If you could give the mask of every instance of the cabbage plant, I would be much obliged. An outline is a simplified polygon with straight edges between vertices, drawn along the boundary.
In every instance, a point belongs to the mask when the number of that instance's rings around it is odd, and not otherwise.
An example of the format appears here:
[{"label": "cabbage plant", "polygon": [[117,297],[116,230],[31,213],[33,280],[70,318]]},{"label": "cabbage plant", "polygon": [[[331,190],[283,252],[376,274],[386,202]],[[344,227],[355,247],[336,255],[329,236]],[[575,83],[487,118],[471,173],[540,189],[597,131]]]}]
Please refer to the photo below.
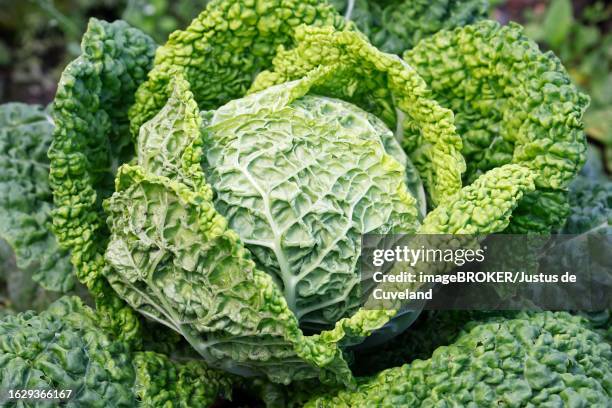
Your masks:
[{"label": "cabbage plant", "polygon": [[547,232],[563,223],[568,211],[567,187],[584,162],[586,150],[581,119],[589,98],[577,91],[555,55],[541,52],[516,23],[504,27],[486,20],[426,35],[401,57],[378,50],[358,28],[323,1],[214,1],[184,30],[174,32],[163,46],[123,22],[91,21],[82,42],[82,55],[64,70],[53,106],[54,136],[50,151],[50,181],[54,196],[53,229],[62,248],[69,249],[77,277],[95,297],[100,327],[139,350],[147,320],[180,334],[209,366],[240,376],[259,377],[281,385],[313,379],[330,386],[351,386],[355,380],[346,357],[347,351],[390,323],[399,311],[361,308],[362,283],[358,264],[363,233],[433,233],[485,235],[500,232]]}]

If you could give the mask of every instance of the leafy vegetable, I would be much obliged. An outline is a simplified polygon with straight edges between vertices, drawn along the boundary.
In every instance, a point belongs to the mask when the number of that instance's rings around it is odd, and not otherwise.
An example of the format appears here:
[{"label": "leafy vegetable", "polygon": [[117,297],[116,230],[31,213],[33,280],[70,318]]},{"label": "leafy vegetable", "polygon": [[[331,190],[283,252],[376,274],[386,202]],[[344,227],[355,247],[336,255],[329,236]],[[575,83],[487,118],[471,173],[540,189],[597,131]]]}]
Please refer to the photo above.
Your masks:
[{"label": "leafy vegetable", "polygon": [[[265,71],[256,78],[249,95],[200,116],[188,83],[175,71],[171,97],[157,115],[141,127],[137,142],[137,161],[120,168],[116,184],[117,191],[106,204],[112,236],[106,252],[108,278],[114,288],[132,307],[180,332],[211,365],[242,375],[266,375],[271,381],[283,383],[314,378],[332,384],[351,384],[352,376],[339,348],[354,344],[387,322],[394,312],[356,310],[359,293],[351,294],[358,282],[355,267],[359,250],[357,242],[340,222],[365,230],[491,233],[503,230],[524,192],[532,190],[535,176],[530,169],[514,163],[489,171],[471,185],[459,190],[459,176],[464,162],[452,143],[458,143],[450,113],[428,98],[422,80],[398,59],[376,51],[357,33],[310,27],[296,29],[296,49],[279,52],[273,62],[274,71]],[[361,96],[363,105],[393,122],[397,114],[386,101],[396,102],[404,116],[400,132],[422,130],[431,146],[421,147],[422,176],[439,173],[441,182],[426,183],[442,203],[418,225],[415,199],[408,195],[402,163],[383,150],[398,151],[384,124],[336,97],[359,103]],[[305,337],[297,323],[307,326],[336,324],[334,329]],[[204,163],[211,185],[206,184],[200,164],[203,143],[207,144]],[[381,177],[375,188],[361,168]],[[342,218],[351,213],[342,208],[361,208],[348,224]],[[375,98],[367,98],[367,89],[381,90]],[[427,157],[441,168],[429,170]],[[352,203],[354,194],[368,206]],[[326,97],[307,95],[311,88]],[[332,158],[346,165],[329,166]],[[317,264],[329,261],[329,265],[317,271]],[[299,184],[311,174],[316,178],[307,183]],[[276,222],[284,226],[279,234]],[[333,190],[334,198],[324,194]],[[292,183],[284,183],[288,174]]]},{"label": "leafy vegetable", "polygon": [[[171,353],[176,343],[162,325],[181,335],[211,368],[254,379],[246,388],[268,393],[267,402],[279,401],[287,385],[310,397],[315,390],[334,390],[359,405],[379,402],[369,392],[393,399],[392,387],[355,379],[349,363],[352,349],[389,326],[402,330],[416,317],[394,319],[401,304],[385,310],[361,307],[360,236],[367,232],[475,234],[546,231],[561,224],[568,210],[567,189],[585,159],[585,146],[581,118],[589,98],[578,92],[555,56],[540,52],[516,24],[503,27],[488,21],[427,34],[403,58],[377,50],[358,29],[323,2],[213,0],[186,30],[175,32],[156,52],[152,39],[122,22],[108,23],[93,19],[83,40],[81,57],[66,68],[54,104],[55,133],[50,150],[54,230],[63,248],[70,248],[78,279],[86,284],[97,300],[96,322],[109,338],[128,347],[129,353],[142,353],[158,340],[156,350]],[[541,343],[566,329],[591,340],[578,324],[561,314],[521,318],[482,326],[482,341],[512,344],[513,366],[487,367],[489,353],[476,358],[468,353],[480,346],[477,340],[458,340],[456,347],[464,363],[505,384],[495,389],[475,384],[476,374],[465,376],[476,387],[478,401],[494,403],[496,393],[506,393],[509,402],[528,400],[520,360],[532,350],[528,339],[546,331]],[[190,384],[187,368],[165,376],[170,367],[161,355],[130,355],[138,381],[147,384],[177,375]],[[434,353],[431,372],[412,363],[433,386],[447,380],[447,369],[436,360],[442,349]],[[180,381],[169,394],[138,393],[139,398],[155,406],[186,395]],[[405,367],[383,373],[403,388]],[[413,390],[408,385],[399,392],[408,403],[426,400],[421,394],[409,401]],[[145,343],[143,317],[158,324]],[[577,348],[586,355],[609,353],[609,349]],[[597,396],[583,395],[591,403],[604,394],[600,379]],[[439,398],[456,383],[440,384]],[[159,375],[139,375],[141,368],[163,372]],[[124,395],[133,396],[131,376]],[[459,392],[456,401],[467,402],[469,397]]]}]

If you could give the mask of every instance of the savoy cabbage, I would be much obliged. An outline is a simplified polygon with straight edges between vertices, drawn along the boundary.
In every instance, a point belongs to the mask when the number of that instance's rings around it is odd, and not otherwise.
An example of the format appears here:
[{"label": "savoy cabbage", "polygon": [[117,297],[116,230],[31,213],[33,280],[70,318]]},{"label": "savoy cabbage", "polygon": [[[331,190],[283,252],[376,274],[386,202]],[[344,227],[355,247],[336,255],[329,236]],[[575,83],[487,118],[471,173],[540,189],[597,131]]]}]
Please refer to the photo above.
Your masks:
[{"label": "savoy cabbage", "polygon": [[[96,304],[95,311],[76,298],[64,297],[42,312],[6,316],[0,323],[0,379],[2,387],[62,386],[78,388],[75,404],[188,406],[212,404],[217,396],[230,397],[232,386],[260,395],[269,405],[364,406],[425,404],[521,406],[548,400],[596,406],[610,399],[610,347],[587,320],[560,312],[496,316],[463,315],[442,330],[450,333],[430,358],[361,379],[357,346],[394,325],[404,334],[383,346],[394,362],[405,361],[416,311],[366,309],[362,306],[361,235],[368,233],[466,234],[541,233],[573,228],[591,215],[603,224],[609,189],[594,185],[592,207],[576,191],[580,178],[572,183],[587,157],[581,119],[590,99],[575,88],[557,57],[540,51],[517,24],[502,25],[484,18],[486,7],[482,1],[418,2],[339,2],[282,0],[213,0],[186,29],[174,32],[163,45],[122,21],[91,20],[81,46],[82,54],[65,68],[49,115],[38,109],[12,105],[1,110],[33,109],[30,119],[7,121],[0,130],[0,153],[12,159],[0,167],[0,187],[36,191],[16,203],[1,200],[0,219],[20,220],[24,211],[40,214],[36,223],[25,223],[34,239],[25,243],[0,228],[21,263],[33,252],[40,262],[55,256],[56,263],[43,262],[35,278],[67,291],[75,278],[87,287]],[[27,171],[22,157],[34,148],[36,184],[12,184],[6,175]],[[188,363],[174,357],[180,347],[190,348]],[[89,384],[91,375],[108,385]],[[37,153],[48,148],[49,163]],[[41,350],[58,350],[50,358]]]}]

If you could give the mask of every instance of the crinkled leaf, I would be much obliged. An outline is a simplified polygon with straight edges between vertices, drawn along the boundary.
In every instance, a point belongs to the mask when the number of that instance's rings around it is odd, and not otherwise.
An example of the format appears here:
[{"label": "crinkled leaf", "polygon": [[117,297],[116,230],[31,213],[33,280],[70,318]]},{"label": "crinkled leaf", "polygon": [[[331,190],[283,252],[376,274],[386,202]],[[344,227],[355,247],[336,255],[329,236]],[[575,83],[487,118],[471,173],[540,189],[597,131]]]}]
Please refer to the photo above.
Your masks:
[{"label": "crinkled leaf", "polygon": [[453,344],[436,349],[428,360],[415,360],[410,364],[382,371],[374,377],[361,379],[357,390],[346,390],[313,398],[306,407],[405,406],[522,406],[531,404],[546,403],[562,406],[569,405],[606,407],[612,395],[610,380],[612,373],[612,349],[599,334],[592,330],[584,319],[564,313],[545,312],[536,314],[523,314],[511,319],[497,319],[469,324]]},{"label": "crinkled leaf", "polygon": [[354,21],[358,28],[365,33],[374,45],[383,51],[398,54],[413,47],[419,40],[430,36],[441,30],[467,25],[486,18],[488,14],[488,2],[483,0],[333,0],[331,2],[347,19]]},{"label": "crinkled leaf", "polygon": [[105,317],[103,326],[114,326],[118,335],[134,338],[137,327],[136,315],[114,295],[102,277],[102,271],[105,267],[103,255],[108,236],[100,202],[113,191],[112,182],[117,166],[132,155],[132,148],[127,128],[127,109],[132,104],[134,91],[139,83],[143,81],[152,61],[155,45],[149,37],[121,21],[112,23],[91,19],[81,45],[82,55],[68,65],[62,74],[53,106],[53,119],[56,125],[49,151],[50,165],[50,182],[54,197],[53,228],[61,247],[70,250],[78,278],[97,298],[98,308]]},{"label": "crinkled leaf", "polygon": [[486,235],[503,231],[509,224],[513,211],[525,194],[534,190],[534,173],[525,167],[511,164],[488,171],[428,214],[424,220],[419,232],[425,234],[467,234]]},{"label": "crinkled leaf", "polygon": [[527,167],[535,173],[537,190],[525,196],[512,220],[509,231],[518,233],[527,231],[544,232],[562,223],[567,213],[567,205],[564,195],[569,183],[581,167],[585,156],[585,139],[582,129],[582,116],[589,102],[589,97],[577,91],[558,59],[551,53],[542,53],[534,42],[526,38],[518,24],[503,26],[491,21],[484,21],[473,25],[441,32],[418,43],[415,48],[406,52],[403,57],[422,76],[433,91],[435,99],[454,112],[458,131],[464,140],[462,152],[466,159],[467,169],[464,179],[468,184],[485,171],[509,163],[516,163]]},{"label": "crinkled leaf", "polygon": [[66,406],[109,407],[160,406],[166,402],[182,406],[210,406],[219,395],[228,395],[230,388],[230,379],[196,361],[177,363],[162,355],[149,352],[132,353],[127,344],[116,340],[100,329],[98,316],[76,297],[64,297],[39,314],[30,311],[16,315],[4,317],[0,322],[0,402],[1,406],[45,407],[57,406],[57,400],[22,400],[16,404],[2,399],[9,397],[6,390],[72,390]]},{"label": "crinkled leaf", "polygon": [[193,361],[176,362],[161,354],[150,352],[134,353],[132,363],[134,367],[136,376],[134,391],[141,405],[147,407],[177,406],[186,407],[210,407],[221,396],[231,399],[232,382],[229,377],[209,368],[200,361],[192,360]]}]

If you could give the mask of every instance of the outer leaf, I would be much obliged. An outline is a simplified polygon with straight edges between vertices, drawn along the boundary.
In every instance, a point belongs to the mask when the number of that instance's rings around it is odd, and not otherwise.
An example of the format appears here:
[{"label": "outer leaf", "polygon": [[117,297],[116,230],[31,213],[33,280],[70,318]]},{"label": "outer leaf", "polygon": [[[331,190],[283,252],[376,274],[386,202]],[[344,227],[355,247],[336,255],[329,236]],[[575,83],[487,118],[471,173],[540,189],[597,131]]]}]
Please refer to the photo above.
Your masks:
[{"label": "outer leaf", "polygon": [[97,298],[98,307],[106,318],[102,324],[106,326],[123,326],[117,334],[127,338],[135,336],[137,322],[132,311],[117,299],[101,276],[104,265],[103,254],[108,235],[101,212],[101,200],[112,192],[113,175],[119,163],[128,159],[131,154],[130,138],[127,132],[127,109],[133,100],[133,92],[151,66],[155,45],[149,37],[121,21],[112,23],[91,19],[82,43],[82,55],[70,64],[63,73],[53,105],[53,117],[56,126],[53,142],[49,150],[49,156],[51,160],[50,181],[56,207],[53,211],[53,229],[62,248],[70,249],[78,277]]},{"label": "outer leaf", "polygon": [[[48,310],[37,315],[33,312],[27,312],[14,316],[5,317],[0,323],[0,386],[1,390],[14,389],[72,389],[71,406],[79,406],[86,405],[94,407],[113,406],[124,407],[133,406],[135,399],[131,389],[134,379],[134,371],[130,364],[128,351],[125,344],[114,342],[96,327],[97,322],[94,312],[82,304],[78,298],[66,297],[54,303]],[[24,406],[41,406],[34,402],[26,402]],[[54,402],[48,401],[44,406],[52,406]],[[6,398],[7,394],[3,391],[2,396]]]},{"label": "outer leaf", "polygon": [[[598,149],[590,146],[588,158],[584,168],[570,186],[569,193],[570,212],[565,224],[559,232],[565,234],[576,234],[573,238],[563,243],[561,247],[555,251],[555,256],[540,261],[551,263],[557,267],[585,264],[589,266],[589,272],[597,281],[591,283],[589,290],[595,290],[594,297],[601,296],[610,286],[612,264],[607,249],[612,239],[612,180],[604,171],[603,163]],[[611,310],[608,309],[594,313],[584,313],[592,322],[595,326],[601,328],[606,334],[608,342],[612,339]]]},{"label": "outer leaf", "polygon": [[330,73],[326,81],[315,88],[316,93],[346,100],[372,113],[385,122],[390,129],[396,129],[396,135],[406,146],[411,159],[419,171],[434,205],[459,190],[461,186],[461,174],[466,166],[460,153],[461,139],[455,132],[452,111],[443,108],[433,99],[423,80],[416,72],[397,57],[378,51],[359,33],[345,31],[341,32],[329,27],[321,28],[303,26],[296,30],[296,48],[278,53],[273,62],[274,71],[264,72],[257,77],[250,92],[267,88],[271,85],[301,78],[320,66],[327,67]]},{"label": "outer leaf", "polygon": [[134,389],[141,406],[154,408],[163,406],[174,407],[207,407],[212,406],[219,396],[231,398],[232,385],[230,378],[205,366],[201,361],[190,361],[179,363],[173,361],[164,355],[151,352],[135,353],[132,362],[135,370],[136,380]]},{"label": "outer leaf", "polygon": [[545,313],[521,315],[509,320],[500,319],[468,326],[466,330],[452,345],[438,348],[428,360],[416,360],[408,365],[383,371],[374,377],[363,380],[356,391],[342,391],[336,394],[313,398],[306,407],[401,406],[519,406],[543,404],[607,407],[612,396],[610,381],[612,377],[612,349],[599,334],[592,330],[584,319],[564,313]]},{"label": "outer leaf", "polygon": [[467,234],[486,235],[503,231],[509,224],[514,210],[524,195],[534,190],[534,174],[527,168],[517,165],[506,165],[487,172],[471,184],[465,187],[454,196],[449,198],[426,216],[418,233],[427,234]]},{"label": "outer leaf", "polygon": [[[72,390],[71,396],[63,405],[70,407],[132,407],[136,406],[157,407],[165,403],[183,407],[196,405],[209,407],[220,394],[228,395],[230,385],[228,378],[203,366],[201,362],[176,363],[162,355],[154,353],[131,353],[127,344],[114,340],[99,328],[98,316],[76,297],[64,297],[39,314],[28,312],[13,316],[7,316],[0,320],[0,387],[3,398],[7,398],[7,389]],[[0,399],[2,406],[36,407],[57,405],[57,400],[21,400],[17,403]]]},{"label": "outer leaf", "polygon": [[[266,375],[273,381],[283,383],[313,377],[328,382],[350,382],[352,377],[338,345],[356,342],[386,322],[391,312],[364,311],[339,322],[333,330],[309,338],[303,335],[282,294],[269,275],[258,270],[240,241],[238,235],[227,227],[227,222],[214,208],[209,186],[204,183],[189,183],[185,180],[204,180],[199,161],[202,153],[198,110],[185,81],[177,78],[167,107],[141,129],[138,151],[143,155],[138,166],[125,165],[120,170],[117,182],[117,191],[107,203],[112,237],[105,256],[113,268],[107,274],[114,289],[136,309],[145,315],[167,325],[183,335],[200,354],[213,366],[242,375]],[[168,164],[162,165],[152,159],[150,148],[166,153],[155,155]],[[176,163],[183,173],[170,180],[166,175],[177,175]]]},{"label": "outer leaf", "polygon": [[566,189],[560,190],[555,190],[539,188],[529,194],[526,194],[521,201],[513,214],[512,221],[506,232],[508,233],[523,234],[532,232],[539,235],[545,234],[562,226],[569,214],[569,209],[567,193]]},{"label": "outer leaf", "polygon": [[563,228],[562,232],[568,234],[581,234],[594,232],[598,229],[604,230],[605,228],[609,228],[612,217],[612,180],[604,173],[602,160],[597,156],[596,152],[592,150],[585,166],[579,175],[572,183],[569,190],[569,200],[571,211]]},{"label": "outer leaf", "polygon": [[428,37],[442,30],[467,25],[486,18],[488,14],[488,2],[483,0],[357,0],[334,0],[330,2],[348,19],[353,20],[359,29],[368,36],[374,45],[383,51],[398,54],[413,47],[420,40]]},{"label": "outer leaf", "polygon": [[404,167],[386,152],[383,140],[394,143],[399,154],[403,154],[393,135],[379,119],[346,102],[307,94],[311,89],[320,84],[327,73],[319,71],[303,79],[275,86],[224,105],[215,112],[206,128],[206,154],[211,184],[216,194],[215,207],[227,218],[230,228],[237,232],[254,255],[259,265],[276,279],[290,308],[303,326],[329,326],[356,311],[360,303],[361,292],[358,259],[361,252],[361,235],[367,233],[415,233],[418,224],[415,200],[406,188]]},{"label": "outer leaf", "polygon": [[157,51],[154,69],[149,73],[148,80],[138,90],[135,104],[130,111],[132,135],[136,136],[141,125],[154,116],[164,105],[168,97],[167,85],[176,72],[180,72],[188,81],[201,110],[215,108],[237,97],[243,96],[257,73],[269,67],[278,47],[282,45],[287,46],[293,43],[293,31],[299,24],[320,25],[331,25],[341,28],[346,24],[331,6],[318,0],[288,0],[256,1],[214,0],[209,3],[206,8],[191,24],[186,30],[173,32],[166,44]]},{"label": "outer leaf", "polygon": [[537,231],[543,232],[563,222],[567,206],[564,202],[564,191],[583,163],[586,149],[581,119],[589,101],[587,96],[577,91],[559,60],[551,53],[540,53],[536,44],[523,36],[521,27],[515,24],[502,27],[495,22],[485,21],[466,27],[442,32],[420,42],[415,48],[406,52],[404,57],[418,72],[432,89],[435,97],[441,104],[455,112],[458,129],[463,138],[463,153],[467,162],[466,182],[470,182],[487,170],[508,163],[522,164],[535,172],[537,191],[527,196],[520,205],[509,230],[513,232]]},{"label": "outer leaf", "polygon": [[464,328],[469,322],[472,326],[476,320],[481,321],[488,320],[494,317],[514,318],[519,312],[515,311],[456,311],[425,311],[421,313],[416,321],[407,330],[374,349],[359,350],[355,352],[354,362],[350,365],[355,375],[366,376],[372,376],[385,369],[396,367],[409,363],[417,359],[425,360],[431,357],[434,352],[438,347],[451,345],[462,333]]},{"label": "outer leaf", "polygon": [[32,278],[46,289],[53,291],[66,292],[74,287],[75,277],[66,251],[59,249],[55,237],[49,229],[52,197],[48,181],[49,163],[46,153],[51,141],[53,126],[51,119],[41,107],[18,103],[0,104],[0,237],[8,242],[16,253],[17,268],[33,272]]}]

